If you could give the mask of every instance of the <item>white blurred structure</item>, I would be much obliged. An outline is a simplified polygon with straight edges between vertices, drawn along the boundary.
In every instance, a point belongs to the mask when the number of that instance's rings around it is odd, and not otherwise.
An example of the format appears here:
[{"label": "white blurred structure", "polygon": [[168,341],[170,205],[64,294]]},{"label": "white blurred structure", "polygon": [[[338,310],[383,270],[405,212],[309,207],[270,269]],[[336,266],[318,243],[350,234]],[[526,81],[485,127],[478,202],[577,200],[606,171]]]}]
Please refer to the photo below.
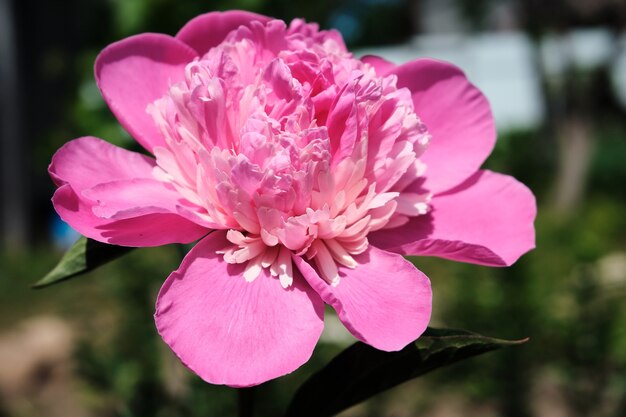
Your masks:
[{"label": "white blurred structure", "polygon": [[617,93],[618,98],[622,106],[626,109],[626,33],[620,37],[617,47],[620,52],[615,58],[614,56],[612,76],[612,81]]},{"label": "white blurred structure", "polygon": [[[491,104],[499,131],[521,128],[537,127],[545,117],[540,81],[533,55],[533,44],[526,35],[518,31],[484,33],[472,35],[462,34],[442,34],[438,33],[416,36],[411,42],[398,46],[366,48],[355,52],[356,56],[369,54],[378,55],[398,64],[425,57],[448,61],[462,68],[470,80],[484,92]],[[621,37],[619,54],[615,55],[610,31],[603,29],[573,30],[565,35],[546,37],[539,47],[545,72],[550,76],[559,76],[572,65],[583,70],[591,70],[608,62],[611,66],[614,86],[623,106],[626,107],[626,34]]]},{"label": "white blurred structure", "polygon": [[490,101],[498,129],[503,130],[537,126],[543,121],[544,113],[540,82],[534,68],[531,43],[523,34],[506,32],[466,36],[458,34],[439,34],[416,36],[411,43],[394,47],[370,48],[358,51],[356,55],[372,54],[381,56],[397,64],[424,57],[428,57],[448,61],[460,67],[467,75],[469,79],[483,91]]}]

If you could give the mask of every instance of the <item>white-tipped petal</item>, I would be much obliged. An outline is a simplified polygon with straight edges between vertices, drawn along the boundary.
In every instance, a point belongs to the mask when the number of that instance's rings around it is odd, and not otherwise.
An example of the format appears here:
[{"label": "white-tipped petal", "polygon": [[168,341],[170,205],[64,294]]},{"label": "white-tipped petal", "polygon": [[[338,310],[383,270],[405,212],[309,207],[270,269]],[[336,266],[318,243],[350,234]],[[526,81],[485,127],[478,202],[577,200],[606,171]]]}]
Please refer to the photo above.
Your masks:
[{"label": "white-tipped petal", "polygon": [[265,253],[264,253],[262,258],[261,265],[265,268],[266,268],[270,267],[275,260],[280,250],[281,249],[277,246],[274,246],[266,248]]},{"label": "white-tipped petal", "polygon": [[279,278],[281,285],[286,288],[292,285],[293,281],[293,269],[291,255],[291,251],[285,248],[282,248],[279,253],[276,262],[278,264]]},{"label": "white-tipped petal", "polygon": [[328,283],[332,285],[337,285],[339,282],[339,277],[337,265],[329,251],[322,241],[317,240],[313,244],[316,250],[316,255],[314,259],[320,273],[320,276]]},{"label": "white-tipped petal", "polygon": [[262,270],[261,262],[260,257],[255,258],[255,259],[248,261],[245,269],[243,275],[244,279],[248,282],[254,281],[260,274]]},{"label": "white-tipped petal", "polygon": [[324,241],[332,256],[335,261],[345,266],[353,269],[357,266],[357,262],[354,259],[345,249],[341,244],[334,239]]}]

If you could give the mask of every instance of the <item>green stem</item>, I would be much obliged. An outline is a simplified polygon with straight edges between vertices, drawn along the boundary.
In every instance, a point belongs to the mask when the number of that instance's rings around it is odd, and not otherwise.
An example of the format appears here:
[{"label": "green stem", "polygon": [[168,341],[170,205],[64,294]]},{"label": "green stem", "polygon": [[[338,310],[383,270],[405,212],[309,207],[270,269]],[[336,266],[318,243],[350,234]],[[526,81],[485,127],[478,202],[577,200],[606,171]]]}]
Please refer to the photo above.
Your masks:
[{"label": "green stem", "polygon": [[253,411],[254,407],[254,386],[249,388],[241,388],[237,389],[238,395],[238,417],[253,417],[254,413]]}]

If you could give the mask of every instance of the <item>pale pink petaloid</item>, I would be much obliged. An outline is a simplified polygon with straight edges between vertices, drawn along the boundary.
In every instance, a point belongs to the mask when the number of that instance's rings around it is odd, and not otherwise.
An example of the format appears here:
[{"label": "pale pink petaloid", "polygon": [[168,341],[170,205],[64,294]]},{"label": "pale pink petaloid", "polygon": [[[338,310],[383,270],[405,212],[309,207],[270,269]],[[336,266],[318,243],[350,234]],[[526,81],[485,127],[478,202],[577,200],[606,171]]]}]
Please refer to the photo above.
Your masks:
[{"label": "pale pink petaloid", "polygon": [[423,58],[398,67],[377,57],[352,58],[338,33],[296,20],[289,24],[244,11],[205,14],[192,20],[175,36],[143,33],[112,44],[100,53],[94,69],[101,93],[118,120],[153,157],[128,151],[91,136],[69,142],[54,155],[49,171],[58,188],[52,200],[59,215],[84,236],[112,244],[138,247],[199,241],[164,284],[157,299],[156,324],[163,339],[189,368],[210,383],[248,387],[291,372],[308,360],[322,330],[324,302],[331,305],[349,331],[358,339],[384,351],[399,350],[424,332],[431,314],[430,280],[401,255],[423,255],[493,266],[509,265],[534,246],[535,201],[528,189],[511,177],[478,169],[495,145],[495,130],[488,102],[456,66]]}]

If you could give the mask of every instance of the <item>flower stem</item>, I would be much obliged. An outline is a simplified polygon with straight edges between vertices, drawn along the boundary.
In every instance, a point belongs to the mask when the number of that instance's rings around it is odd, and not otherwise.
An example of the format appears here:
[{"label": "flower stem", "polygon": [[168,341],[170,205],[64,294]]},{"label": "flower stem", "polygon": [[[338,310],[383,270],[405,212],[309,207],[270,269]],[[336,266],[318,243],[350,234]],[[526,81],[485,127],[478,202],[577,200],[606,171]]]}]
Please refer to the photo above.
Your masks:
[{"label": "flower stem", "polygon": [[238,389],[238,417],[253,417],[254,401],[254,386],[249,388],[242,388]]}]

